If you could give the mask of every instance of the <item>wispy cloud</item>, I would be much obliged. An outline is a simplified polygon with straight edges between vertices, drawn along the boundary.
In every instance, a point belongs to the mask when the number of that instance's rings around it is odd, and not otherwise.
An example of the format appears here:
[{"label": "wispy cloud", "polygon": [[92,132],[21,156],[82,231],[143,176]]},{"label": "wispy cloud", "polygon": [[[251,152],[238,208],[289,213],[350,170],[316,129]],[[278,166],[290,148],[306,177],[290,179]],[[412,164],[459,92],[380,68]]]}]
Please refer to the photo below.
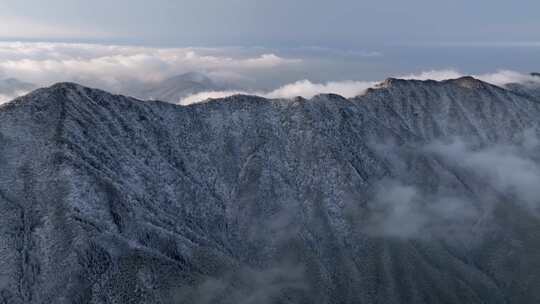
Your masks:
[{"label": "wispy cloud", "polygon": [[432,80],[441,81],[445,80],[458,78],[463,76],[463,74],[453,69],[445,69],[441,70],[437,70],[423,71],[416,74],[398,75],[397,78],[411,80]]},{"label": "wispy cloud", "polygon": [[368,203],[366,211],[368,215],[361,223],[362,232],[372,236],[380,236],[400,238],[438,238],[450,235],[461,239],[465,238],[470,231],[471,225],[483,213],[472,201],[462,194],[457,193],[452,194],[430,193],[413,184],[408,184],[397,179],[386,179],[378,183],[375,187],[375,193]]},{"label": "wispy cloud", "polygon": [[[288,201],[277,206],[270,215],[266,212],[261,214],[252,212],[254,210],[239,210],[236,215],[240,227],[236,228],[242,242],[236,246],[245,246],[251,249],[248,258],[241,258],[235,263],[230,263],[228,267],[223,267],[218,274],[200,277],[195,281],[193,286],[183,286],[173,291],[172,297],[180,303],[206,304],[219,302],[224,303],[249,304],[284,303],[297,303],[296,297],[310,290],[306,261],[297,257],[296,251],[300,243],[303,228],[300,218],[302,208],[298,202]],[[259,259],[266,260],[266,263],[257,263],[253,265],[252,261],[259,261]]]},{"label": "wispy cloud", "polygon": [[450,143],[434,143],[426,147],[427,151],[437,154],[456,166],[462,167],[486,182],[499,192],[504,194],[534,213],[539,214],[540,210],[540,171],[538,160],[539,140],[532,130],[524,134],[522,143],[518,145],[497,145],[482,149],[475,149],[462,140],[456,140]]},{"label": "wispy cloud", "polygon": [[[387,236],[399,238],[445,238],[449,236],[462,240],[467,240],[489,228],[489,220],[478,226],[481,220],[491,218],[495,209],[500,204],[512,205],[525,210],[533,216],[540,216],[540,171],[538,153],[540,146],[537,134],[531,129],[518,136],[519,140],[513,143],[499,143],[486,146],[478,146],[461,137],[446,141],[437,141],[416,147],[399,147],[395,145],[375,145],[379,151],[384,151],[392,157],[388,160],[396,170],[394,177],[385,179],[376,183],[364,210],[352,202],[348,208],[350,213],[357,219],[366,214],[359,223],[362,232],[374,236]],[[461,179],[467,179],[467,188],[459,187],[452,183],[445,187],[444,173],[438,172],[440,183],[436,190],[431,189],[411,175],[403,165],[411,156],[420,159],[435,159]]]},{"label": "wispy cloud", "polygon": [[18,97],[26,94],[30,92],[29,91],[23,90],[16,90],[18,91],[14,91],[8,94],[4,94],[0,93],[0,104],[2,104],[10,101]]}]

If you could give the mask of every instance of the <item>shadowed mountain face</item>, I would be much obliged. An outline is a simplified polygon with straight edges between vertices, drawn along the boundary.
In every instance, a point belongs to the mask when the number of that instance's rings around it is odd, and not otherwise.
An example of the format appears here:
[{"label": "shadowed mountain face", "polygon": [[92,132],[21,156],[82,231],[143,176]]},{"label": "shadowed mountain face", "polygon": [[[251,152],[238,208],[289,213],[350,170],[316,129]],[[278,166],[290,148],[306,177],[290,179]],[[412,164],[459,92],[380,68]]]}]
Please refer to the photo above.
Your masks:
[{"label": "shadowed mountain face", "polygon": [[540,105],[537,100],[466,77],[446,82],[390,80],[351,101],[335,95],[321,95],[309,100],[269,100],[257,97],[237,96],[184,107],[158,102],[145,102],[71,84],[60,84],[34,92],[0,108],[0,288],[0,302],[9,303],[488,303],[540,303],[540,220],[538,213],[539,148],[536,132],[540,116]]}]

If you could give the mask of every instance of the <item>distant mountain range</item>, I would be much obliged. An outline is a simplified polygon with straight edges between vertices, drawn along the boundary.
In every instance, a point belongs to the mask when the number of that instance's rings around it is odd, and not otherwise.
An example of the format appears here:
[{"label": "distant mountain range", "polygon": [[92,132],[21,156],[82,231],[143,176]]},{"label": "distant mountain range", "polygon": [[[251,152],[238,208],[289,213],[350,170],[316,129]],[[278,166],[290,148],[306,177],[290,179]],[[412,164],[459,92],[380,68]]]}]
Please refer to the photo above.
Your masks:
[{"label": "distant mountain range", "polygon": [[4,79],[0,79],[0,104],[6,102],[19,96],[30,92],[31,91],[36,89],[38,87],[30,83],[23,82],[14,78],[8,78]]},{"label": "distant mountain range", "polygon": [[243,95],[187,106],[151,101],[145,102],[70,83],[55,84],[0,106],[0,260],[0,303],[490,303],[540,303],[540,214],[538,125],[540,121],[540,101],[526,94],[517,93],[468,77],[440,82],[389,79],[357,98],[347,99],[337,95],[319,95],[311,99],[273,100]]},{"label": "distant mountain range", "polygon": [[[128,95],[143,100],[157,100],[177,104],[184,98],[204,92],[229,91],[237,91],[240,89],[230,84],[226,85],[218,84],[203,73],[195,72],[188,72],[188,73],[177,75],[156,83],[141,84],[133,88],[120,90],[124,95]],[[19,80],[14,78],[8,78],[4,79],[0,79],[0,103],[8,101],[38,88],[37,85]],[[526,95],[533,98],[540,98],[540,73],[530,73],[531,76],[538,77],[538,81],[531,80],[519,83],[509,83],[504,85],[504,88],[519,94]]]},{"label": "distant mountain range", "polygon": [[177,103],[182,99],[188,96],[202,92],[209,91],[217,91],[225,89],[220,86],[203,74],[194,72],[188,73],[169,78],[157,84],[151,85],[133,94],[136,97],[145,100],[156,100],[165,101],[173,103]]},{"label": "distant mountain range", "polygon": [[[202,92],[211,91],[218,91],[226,89],[225,87],[217,84],[208,77],[201,73],[191,72],[171,77],[160,82],[142,85],[136,88],[131,88],[125,92],[128,95],[136,97],[143,100],[158,100],[173,103],[177,103],[182,99],[188,96]],[[37,85],[26,82],[13,78],[0,79],[0,103],[8,101],[38,88]]]}]

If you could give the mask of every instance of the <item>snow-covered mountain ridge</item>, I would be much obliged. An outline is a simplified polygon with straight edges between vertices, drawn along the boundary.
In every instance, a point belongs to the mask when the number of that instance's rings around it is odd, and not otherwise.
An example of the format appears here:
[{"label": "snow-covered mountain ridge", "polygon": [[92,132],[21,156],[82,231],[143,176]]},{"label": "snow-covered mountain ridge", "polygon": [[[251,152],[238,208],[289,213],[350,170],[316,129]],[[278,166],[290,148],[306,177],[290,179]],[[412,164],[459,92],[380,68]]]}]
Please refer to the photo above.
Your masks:
[{"label": "snow-covered mountain ridge", "polygon": [[390,79],[352,100],[329,94],[308,99],[273,100],[252,96],[236,96],[183,107],[156,101],[141,101],[65,82],[41,89],[0,107],[0,240],[0,299],[7,303],[488,303],[534,303],[540,301],[540,244],[538,208],[535,189],[538,144],[535,133],[540,119],[540,104],[537,99],[467,77],[443,82]]}]

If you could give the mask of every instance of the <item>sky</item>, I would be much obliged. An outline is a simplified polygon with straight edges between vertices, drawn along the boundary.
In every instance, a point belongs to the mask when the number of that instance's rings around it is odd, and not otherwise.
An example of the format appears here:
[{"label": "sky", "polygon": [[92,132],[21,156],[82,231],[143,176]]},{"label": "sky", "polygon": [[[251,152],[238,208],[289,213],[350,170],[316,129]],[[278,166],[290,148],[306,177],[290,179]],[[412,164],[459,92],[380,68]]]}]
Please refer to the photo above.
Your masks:
[{"label": "sky", "polygon": [[124,91],[141,83],[154,82],[185,72],[196,71],[208,74],[219,81],[256,91],[271,91],[302,80],[324,85],[331,82],[356,81],[377,81],[390,76],[416,74],[428,71],[456,71],[462,74],[483,74],[509,70],[524,73],[540,70],[540,1],[536,0],[467,0],[442,1],[436,0],[337,0],[331,1],[309,0],[153,0],[93,0],[0,0],[0,78],[14,77],[43,86],[58,81],[74,81],[118,91]]},{"label": "sky", "polygon": [[540,2],[533,0],[480,0],[476,1],[464,0],[445,1],[435,0],[336,0],[332,1],[310,0],[153,0],[96,0],[92,1],[72,0],[0,0],[0,15],[4,24],[0,33],[4,38],[48,40],[77,40],[167,46],[243,46],[288,47],[321,46],[340,48],[355,48],[374,45],[411,44],[461,44],[534,43],[540,41],[540,21],[538,17]]}]

